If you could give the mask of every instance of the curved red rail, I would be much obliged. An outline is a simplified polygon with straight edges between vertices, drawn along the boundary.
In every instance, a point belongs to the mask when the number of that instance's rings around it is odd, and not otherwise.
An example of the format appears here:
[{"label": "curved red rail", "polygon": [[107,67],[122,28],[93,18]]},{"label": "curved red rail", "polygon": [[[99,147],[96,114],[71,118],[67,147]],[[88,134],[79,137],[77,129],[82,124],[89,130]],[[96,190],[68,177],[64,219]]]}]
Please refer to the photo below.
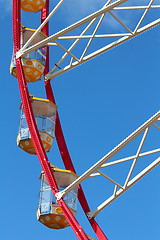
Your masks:
[{"label": "curved red rail", "polygon": [[[28,89],[24,74],[22,65],[21,58],[16,59],[16,65],[18,81],[20,92],[21,97],[25,115],[34,146],[38,157],[43,170],[54,195],[58,192],[58,188],[50,166],[50,164],[42,144],[36,124],[33,113],[30,101]],[[71,171],[76,172],[73,165],[66,145],[61,126],[58,115],[57,113],[56,129],[55,133],[59,148],[65,167]],[[20,49],[20,37],[21,19],[20,14],[21,16],[20,4],[21,0],[13,0],[13,33],[14,49],[15,55]],[[62,198],[58,202],[66,218],[76,235],[79,240],[85,240],[89,239],[63,200]],[[79,188],[78,198],[85,213],[89,212],[90,210],[81,186]],[[97,235],[98,238],[102,240],[108,240],[94,219],[89,220],[92,227]],[[55,102],[51,86],[50,81],[45,82],[47,98],[53,102]],[[44,18],[45,19],[48,14],[49,4],[49,0],[47,0],[46,6],[42,12],[42,22]],[[49,50],[48,52],[46,66],[45,71],[45,75],[49,70]],[[43,32],[48,33],[48,24],[43,28]]]},{"label": "curved red rail", "polygon": [[[62,159],[66,169],[76,173],[75,169],[70,156],[64,137],[60,121],[58,114],[58,111],[57,113],[55,134],[57,142]],[[90,209],[85,196],[82,188],[81,185],[79,185],[78,196],[79,201],[82,207],[85,214],[86,214],[91,211],[90,210]],[[99,240],[108,240],[107,238],[99,226],[96,222],[94,218],[90,219],[87,218],[89,221]],[[50,81],[45,81],[45,85],[47,98],[51,101],[56,104],[55,101]],[[49,13],[49,0],[47,0],[44,8],[41,12],[41,23],[46,19]],[[44,74],[45,76],[49,71],[49,47],[48,47],[45,71]],[[42,30],[48,37],[49,34],[49,28],[48,23],[47,23]]]},{"label": "curved red rail", "polygon": [[[18,81],[20,92],[21,97],[25,115],[34,146],[38,157],[48,182],[52,190],[54,195],[58,192],[58,188],[49,162],[41,141],[39,134],[34,117],[30,101],[28,89],[25,78],[21,61],[21,58],[17,59],[16,60],[16,65]],[[20,7],[21,0],[13,0],[13,33],[14,49],[15,55],[20,49],[20,30],[21,26],[20,15],[21,12]],[[63,200],[62,198],[58,203],[62,210],[66,218],[79,240],[88,240],[87,236],[80,225],[71,212]]]}]

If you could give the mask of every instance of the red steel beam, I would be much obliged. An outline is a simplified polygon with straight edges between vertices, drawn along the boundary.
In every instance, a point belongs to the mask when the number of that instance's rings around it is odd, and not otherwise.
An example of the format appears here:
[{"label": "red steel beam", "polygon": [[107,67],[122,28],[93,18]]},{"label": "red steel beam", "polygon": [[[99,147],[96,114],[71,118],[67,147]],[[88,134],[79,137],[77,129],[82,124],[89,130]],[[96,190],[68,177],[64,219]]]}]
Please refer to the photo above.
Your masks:
[{"label": "red steel beam", "polygon": [[[31,104],[27,85],[25,77],[21,60],[21,58],[17,59],[16,60],[16,65],[18,82],[23,106],[26,119],[32,139],[37,155],[48,182],[51,188],[54,195],[59,191],[48,159],[45,151],[42,144],[33,113]],[[20,9],[21,0],[13,0],[13,33],[14,49],[15,55],[20,49],[20,39],[21,19],[21,7]],[[66,218],[73,230],[79,240],[89,240],[87,236],[84,231],[75,218],[68,207],[65,203],[63,199],[57,202],[60,206]]]},{"label": "red steel beam", "polygon": [[[72,162],[67,146],[65,141],[61,125],[58,113],[57,111],[55,134],[60,153],[64,164],[66,169],[76,173],[75,169]],[[84,212],[87,217],[86,213],[90,212],[90,209],[85,196],[82,188],[79,184],[78,191],[78,198]],[[87,218],[91,225],[99,240],[108,240],[108,239],[103,232],[97,223],[94,218],[90,219]],[[56,104],[55,101],[50,81],[48,80],[49,81],[45,81],[45,86],[47,98],[51,101]],[[49,0],[47,0],[44,8],[41,12],[41,24],[46,19],[49,13]],[[49,48],[47,45],[47,54],[45,70],[44,75],[46,75],[49,71]],[[43,27],[42,31],[48,36],[49,36],[49,26],[48,21],[44,27]]]}]

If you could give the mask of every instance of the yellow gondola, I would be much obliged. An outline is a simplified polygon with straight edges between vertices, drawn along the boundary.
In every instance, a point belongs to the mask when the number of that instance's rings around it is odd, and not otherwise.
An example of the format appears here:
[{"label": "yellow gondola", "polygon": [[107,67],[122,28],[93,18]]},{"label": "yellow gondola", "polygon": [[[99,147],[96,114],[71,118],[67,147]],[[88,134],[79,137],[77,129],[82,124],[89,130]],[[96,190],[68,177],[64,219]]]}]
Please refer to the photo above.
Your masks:
[{"label": "yellow gondola", "polygon": [[[66,219],[53,194],[46,178],[44,172],[41,172],[40,178],[41,180],[41,184],[40,197],[39,206],[37,212],[37,219],[43,224],[49,228],[54,229],[61,229],[66,227],[69,226],[68,222]],[[64,170],[57,168],[52,168],[54,177],[55,177],[56,182],[60,191],[67,187],[69,185],[78,178],[78,176],[72,172],[68,170]],[[75,217],[76,214],[77,208],[77,201],[78,187],[74,189],[65,196],[64,199],[65,202]]]},{"label": "yellow gondola", "polygon": [[[31,102],[34,115],[37,125],[38,129],[43,145],[44,148],[47,153],[50,149],[52,145],[54,139],[55,127],[56,116],[57,106],[47,99],[42,99],[34,97],[31,97]],[[21,116],[19,132],[17,138],[17,145],[22,149],[28,153],[32,154],[36,154],[35,148],[34,148],[33,144],[27,124],[23,108],[21,103],[20,110],[21,108]]]},{"label": "yellow gondola", "polygon": [[[26,55],[21,58],[24,72],[26,80],[26,82],[35,82],[40,80],[41,79],[45,68],[46,56],[47,47],[43,47],[38,49],[37,49]],[[36,30],[27,28],[26,27],[22,27],[21,32],[21,47],[26,43]],[[14,51],[13,53],[10,68],[10,74],[17,78],[17,73],[16,69],[15,56]],[[37,43],[46,38],[47,36],[41,32],[39,32],[37,36],[36,36],[28,47],[32,46],[32,45]]]},{"label": "yellow gondola", "polygon": [[35,12],[40,11],[44,8],[46,1],[47,0],[21,0],[21,9],[27,12]]}]

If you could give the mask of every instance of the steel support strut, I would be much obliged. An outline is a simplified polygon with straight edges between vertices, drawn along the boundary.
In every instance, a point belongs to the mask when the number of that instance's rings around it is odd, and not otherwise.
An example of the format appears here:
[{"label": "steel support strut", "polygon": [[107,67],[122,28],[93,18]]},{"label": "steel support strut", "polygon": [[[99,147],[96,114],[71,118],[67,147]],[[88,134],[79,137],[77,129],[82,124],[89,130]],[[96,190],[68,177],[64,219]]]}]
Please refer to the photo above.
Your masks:
[{"label": "steel support strut", "polygon": [[[57,111],[56,121],[56,125],[55,134],[60,153],[64,164],[66,169],[76,173],[76,172],[71,159],[70,156],[64,137],[60,121],[59,116]],[[90,212],[90,208],[89,207],[82,188],[80,184],[78,187],[78,198],[84,212],[87,217],[87,213]],[[92,219],[88,219],[92,227],[98,238],[98,239],[103,240],[108,240],[107,238],[97,223],[94,218],[90,218]],[[49,81],[45,81],[45,86],[47,98],[54,103],[55,103],[55,100],[50,81],[48,80]],[[49,13],[49,0],[47,0],[46,3],[45,8],[42,10],[41,15],[41,23],[43,23],[47,17]],[[44,75],[47,75],[49,71],[49,46],[47,46],[47,52],[46,65]],[[43,28],[42,30],[48,37],[49,33],[49,30],[48,21]]]},{"label": "steel support strut", "polygon": [[[16,65],[18,82],[23,106],[26,119],[32,139],[36,152],[48,182],[52,190],[54,195],[58,192],[58,188],[49,162],[41,141],[33,113],[29,95],[28,88],[26,83],[25,76],[23,71],[23,67],[21,62],[21,58],[17,59],[16,60]],[[21,2],[20,0],[13,0],[13,33],[14,49],[15,55],[20,49],[20,39],[21,19],[21,10],[20,6]],[[60,206],[66,218],[73,230],[79,240],[88,240],[87,236],[67,206],[63,200],[62,198],[58,203]]]}]

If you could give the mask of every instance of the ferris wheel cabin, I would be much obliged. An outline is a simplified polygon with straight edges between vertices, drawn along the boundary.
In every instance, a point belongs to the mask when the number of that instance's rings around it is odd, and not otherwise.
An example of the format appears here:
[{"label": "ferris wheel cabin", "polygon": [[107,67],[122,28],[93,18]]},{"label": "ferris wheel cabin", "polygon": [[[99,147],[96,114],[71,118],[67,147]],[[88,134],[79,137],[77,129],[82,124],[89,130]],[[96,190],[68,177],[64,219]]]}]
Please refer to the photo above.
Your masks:
[{"label": "ferris wheel cabin", "polygon": [[[35,119],[43,146],[46,152],[49,152],[53,142],[54,138],[55,128],[56,116],[57,106],[53,103],[47,99],[42,99],[34,97],[31,97],[31,103]],[[19,132],[17,138],[17,145],[22,149],[28,153],[32,154],[36,154],[36,153],[31,137],[27,123],[22,104],[21,104],[20,108],[21,110],[21,114]]]},{"label": "ferris wheel cabin", "polygon": [[[45,176],[44,172],[41,172],[40,178],[41,180],[40,198],[39,202],[39,206],[37,212],[37,219],[43,224],[49,228],[56,229],[61,229],[66,227],[69,226],[68,222],[65,217],[61,209],[58,204],[54,195],[51,189]],[[52,168],[53,174],[54,176],[59,189],[61,191],[64,189],[74,181],[78,178],[78,176],[72,172],[68,170],[64,170],[56,168]],[[77,201],[78,187],[76,187],[64,197],[64,200],[66,204],[69,208],[75,217],[76,214],[77,208]]]},{"label": "ferris wheel cabin", "polygon": [[[29,53],[23,57],[21,58],[23,67],[24,73],[26,80],[26,82],[35,82],[41,80],[45,67],[47,47],[45,46],[43,47],[42,47]],[[26,27],[22,27],[21,32],[21,47],[25,46],[24,45],[30,38],[36,30],[27,28]],[[10,74],[17,78],[17,74],[16,67],[14,50],[13,53],[10,68]],[[45,39],[46,37],[46,35],[41,32],[40,31],[34,39],[33,39],[31,43],[28,47],[32,46],[32,45],[37,43]]]},{"label": "ferris wheel cabin", "polygon": [[46,1],[47,0],[21,0],[21,9],[27,12],[36,12],[40,11],[44,8]]}]

